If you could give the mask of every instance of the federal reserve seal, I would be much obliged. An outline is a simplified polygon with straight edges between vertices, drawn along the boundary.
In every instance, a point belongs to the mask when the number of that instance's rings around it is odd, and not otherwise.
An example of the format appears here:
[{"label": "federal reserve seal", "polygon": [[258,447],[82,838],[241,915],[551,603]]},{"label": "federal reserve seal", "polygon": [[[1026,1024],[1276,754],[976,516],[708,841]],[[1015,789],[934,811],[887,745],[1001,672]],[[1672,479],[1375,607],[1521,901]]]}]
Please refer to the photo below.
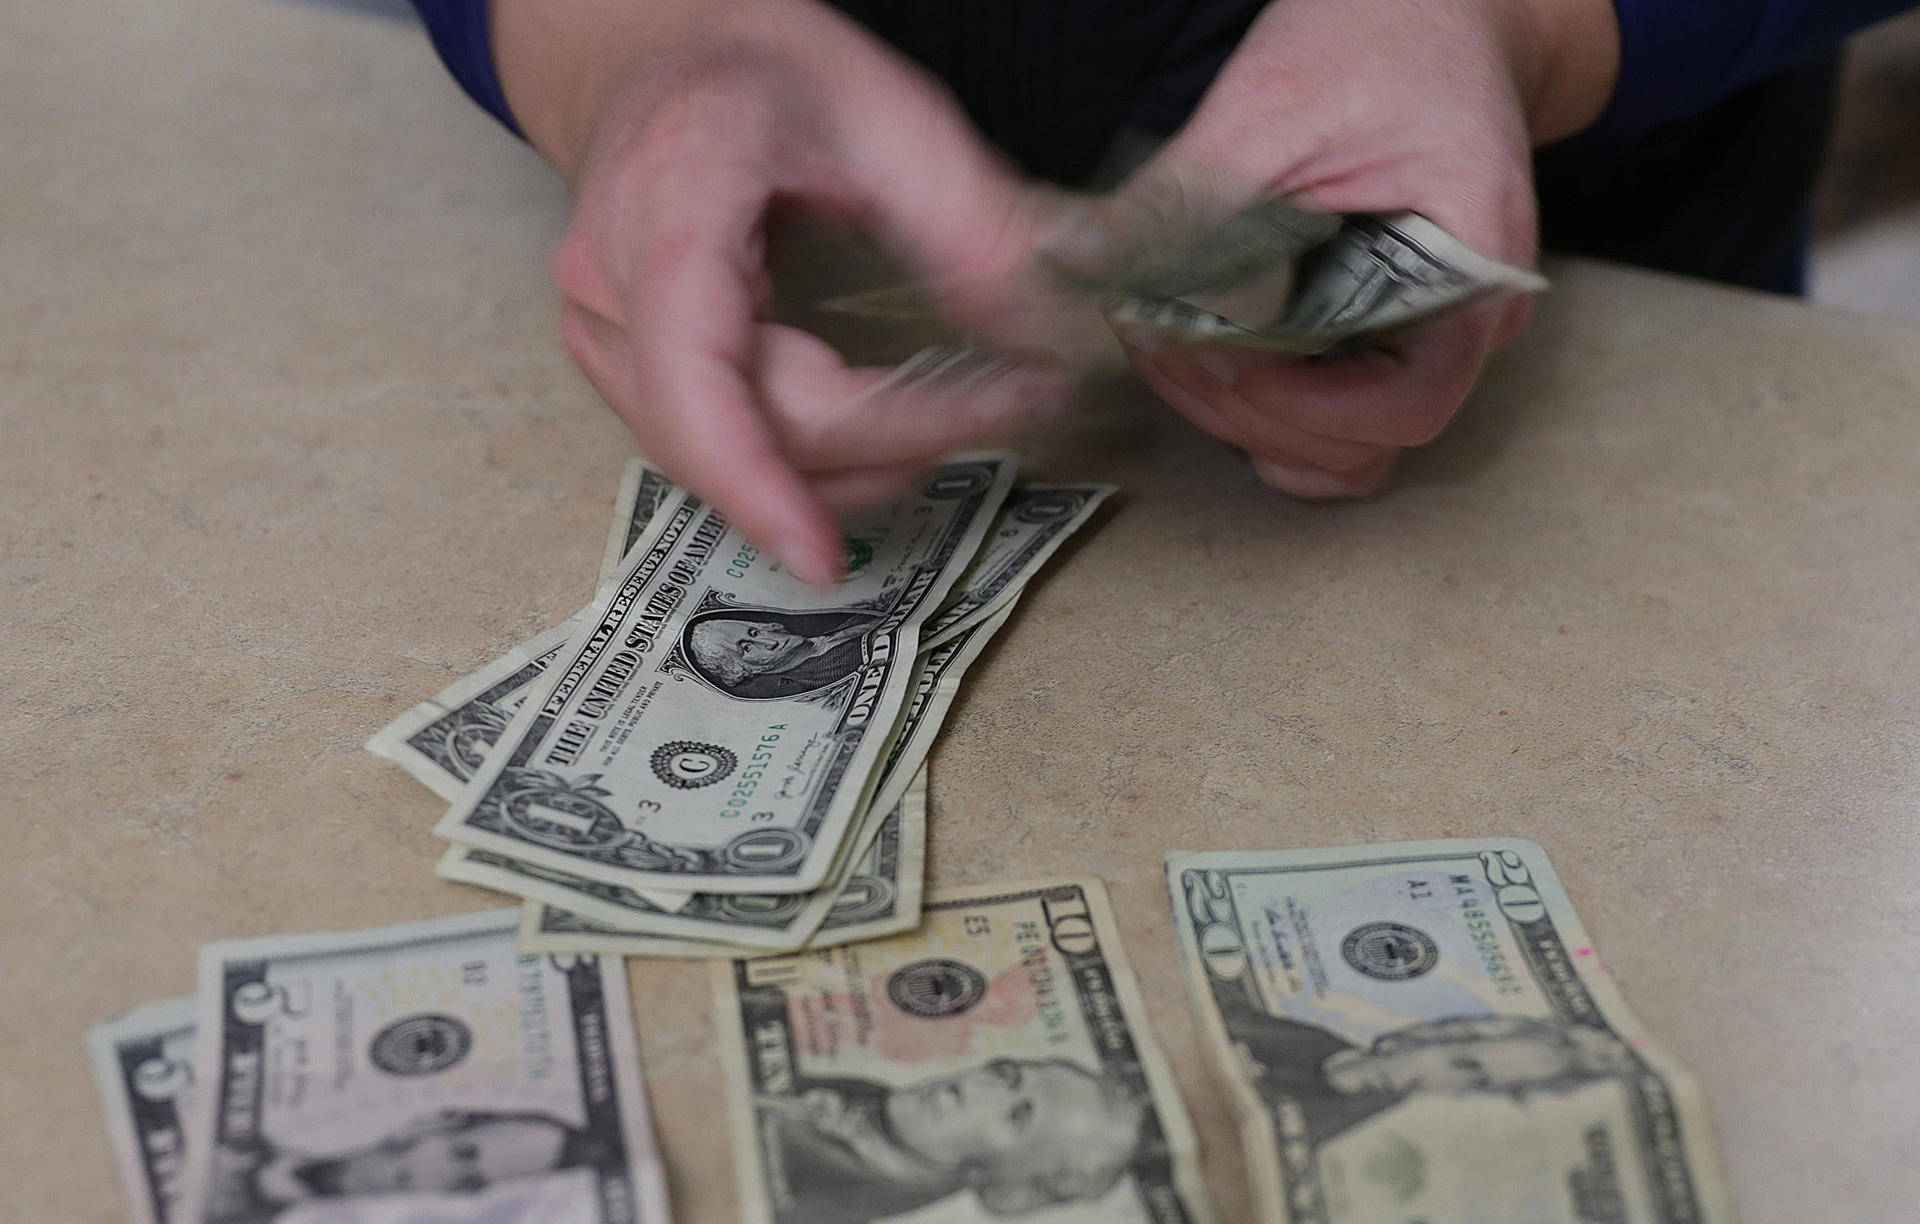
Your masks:
[{"label": "federal reserve seal", "polygon": [[896,970],[886,981],[887,997],[898,1007],[909,1014],[925,1018],[937,1018],[961,1014],[975,1006],[984,998],[988,984],[985,975],[972,966],[952,959],[939,958],[919,961]]},{"label": "federal reserve seal", "polygon": [[1435,967],[1439,959],[1439,949],[1434,940],[1424,932],[1400,923],[1380,921],[1361,925],[1347,935],[1341,943],[1342,956],[1352,968],[1366,976],[1385,981],[1403,981],[1421,976]]},{"label": "federal reserve seal", "polygon": [[677,789],[696,789],[718,782],[732,773],[737,764],[736,753],[718,745],[689,741],[674,741],[662,745],[653,752],[650,761],[652,770],[661,781]]},{"label": "federal reserve seal", "polygon": [[441,1013],[422,1013],[395,1021],[379,1031],[370,1043],[369,1058],[376,1067],[391,1074],[411,1077],[431,1074],[453,1067],[468,1055],[474,1045],[471,1030],[460,1020]]}]

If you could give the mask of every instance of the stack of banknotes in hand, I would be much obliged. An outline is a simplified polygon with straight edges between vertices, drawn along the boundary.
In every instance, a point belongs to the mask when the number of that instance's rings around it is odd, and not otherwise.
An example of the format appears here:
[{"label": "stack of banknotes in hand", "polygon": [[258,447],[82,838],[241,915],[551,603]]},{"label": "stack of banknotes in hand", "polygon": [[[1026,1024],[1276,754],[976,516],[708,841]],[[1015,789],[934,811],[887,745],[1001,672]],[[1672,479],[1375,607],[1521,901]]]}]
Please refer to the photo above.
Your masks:
[{"label": "stack of banknotes in hand", "polygon": [[[1071,364],[1093,364],[1076,317],[1090,310],[1124,329],[1153,332],[1178,341],[1301,355],[1366,345],[1400,329],[1492,294],[1540,292],[1548,283],[1535,273],[1487,258],[1420,214],[1334,214],[1304,210],[1282,199],[1265,199],[1225,216],[1130,219],[1125,230],[1087,266],[1042,259],[1033,282],[1047,303],[1021,322],[1023,345],[1051,350]],[[926,286],[905,285],[841,295],[819,304],[826,311],[873,319],[926,320],[939,313]]]},{"label": "stack of banknotes in hand", "polygon": [[1005,623],[1024,585],[1112,491],[1108,485],[1018,482],[1015,457],[996,451],[947,460],[912,495],[847,522],[848,577],[831,592],[806,585],[751,545],[718,512],[636,460],[627,470],[603,562],[603,582],[592,606],[406,713],[368,743],[452,804],[435,831],[452,843],[438,874],[526,898],[521,940],[528,950],[641,956],[718,957],[831,946],[911,928],[919,919],[925,848],[925,761],[963,673]]},{"label": "stack of banknotes in hand", "polygon": [[233,941],[201,949],[198,996],[145,1005],[93,1029],[88,1046],[133,1224],[420,1224],[425,1221],[567,1221],[582,1224],[664,1224],[669,1219],[664,1171],[651,1131],[623,962],[617,958],[532,956],[514,948],[518,912],[506,910],[371,930]]}]

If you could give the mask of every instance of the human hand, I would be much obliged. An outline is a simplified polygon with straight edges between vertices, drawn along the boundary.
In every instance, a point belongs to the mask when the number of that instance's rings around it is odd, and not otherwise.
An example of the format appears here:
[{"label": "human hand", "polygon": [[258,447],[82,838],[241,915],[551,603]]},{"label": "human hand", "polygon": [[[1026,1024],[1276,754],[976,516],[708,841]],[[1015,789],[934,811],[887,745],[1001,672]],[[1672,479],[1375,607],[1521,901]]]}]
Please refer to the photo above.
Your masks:
[{"label": "human hand", "polygon": [[848,367],[828,345],[805,332],[764,321],[771,290],[764,251],[770,213],[791,204],[844,218],[872,232],[939,289],[944,304],[964,318],[988,319],[1025,265],[1040,214],[1034,198],[973,133],[962,113],[933,82],[843,17],[810,0],[634,6],[614,0],[564,6],[505,0],[495,8],[495,40],[509,97],[531,139],[571,178],[574,212],[553,266],[563,295],[562,336],[581,368],[665,474],[719,506],[740,530],[805,580],[825,584],[839,578],[845,550],[831,513],[894,495],[943,453],[977,443],[1054,396],[1063,380],[1040,367],[927,401],[863,395],[885,372]]},{"label": "human hand", "polygon": [[[1536,252],[1536,214],[1530,173],[1530,142],[1569,135],[1597,117],[1611,90],[1619,46],[1610,0],[1374,0],[1282,0],[1264,9],[1184,130],[1111,198],[1048,243],[1063,262],[1095,267],[1103,251],[1134,236],[1219,220],[1258,198],[1277,195],[1326,212],[1423,214],[1482,254],[1519,267],[1531,266]],[[1489,353],[1520,330],[1530,309],[1525,297],[1487,298],[1389,337],[1376,348],[1311,358],[1277,356],[1123,330],[1121,337],[1138,372],[1163,398],[1203,428],[1247,451],[1261,479],[1298,497],[1327,498],[1369,494],[1387,482],[1399,451],[1437,437],[1471,390]]]}]

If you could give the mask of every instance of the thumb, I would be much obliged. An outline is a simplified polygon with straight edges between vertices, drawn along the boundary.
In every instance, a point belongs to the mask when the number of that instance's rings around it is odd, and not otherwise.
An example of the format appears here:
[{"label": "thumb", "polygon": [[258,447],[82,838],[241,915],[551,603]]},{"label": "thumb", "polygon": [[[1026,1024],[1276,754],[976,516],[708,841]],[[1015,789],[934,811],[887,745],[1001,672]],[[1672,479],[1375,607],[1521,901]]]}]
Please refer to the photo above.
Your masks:
[{"label": "thumb", "polygon": [[1040,237],[1074,206],[1063,192],[1031,182],[984,140],[941,84],[904,63],[883,88],[853,100],[860,112],[837,124],[841,156],[831,172],[841,180],[826,189],[924,283],[941,308],[972,335],[990,343],[1050,347],[1028,329],[1048,326],[1048,312],[1057,307],[1033,264]]},{"label": "thumb", "polygon": [[1070,279],[1098,281],[1110,276],[1116,267],[1126,264],[1137,281],[1143,263],[1172,263],[1172,251],[1199,236],[1221,231],[1247,205],[1264,194],[1264,182],[1218,162],[1192,157],[1185,145],[1175,142],[1168,144],[1106,197],[1079,200],[1057,210],[1056,218],[1040,241],[1040,257]]}]

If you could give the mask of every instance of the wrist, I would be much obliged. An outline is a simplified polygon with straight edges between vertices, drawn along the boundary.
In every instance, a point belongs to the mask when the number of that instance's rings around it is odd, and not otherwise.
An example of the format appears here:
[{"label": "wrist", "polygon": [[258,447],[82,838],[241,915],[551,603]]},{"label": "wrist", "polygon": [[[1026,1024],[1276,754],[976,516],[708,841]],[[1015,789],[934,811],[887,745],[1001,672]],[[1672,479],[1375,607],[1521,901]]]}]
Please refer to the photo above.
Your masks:
[{"label": "wrist", "polygon": [[777,41],[784,41],[815,6],[810,0],[594,0],[556,5],[537,0],[493,0],[492,39],[502,88],[528,140],[570,180],[575,180],[608,117],[646,109],[650,97],[663,96],[706,75],[731,75]]},{"label": "wrist", "polygon": [[1613,0],[1509,0],[1513,16],[1515,76],[1530,140],[1537,147],[1578,134],[1597,121],[1611,100],[1620,67],[1620,30]]}]

